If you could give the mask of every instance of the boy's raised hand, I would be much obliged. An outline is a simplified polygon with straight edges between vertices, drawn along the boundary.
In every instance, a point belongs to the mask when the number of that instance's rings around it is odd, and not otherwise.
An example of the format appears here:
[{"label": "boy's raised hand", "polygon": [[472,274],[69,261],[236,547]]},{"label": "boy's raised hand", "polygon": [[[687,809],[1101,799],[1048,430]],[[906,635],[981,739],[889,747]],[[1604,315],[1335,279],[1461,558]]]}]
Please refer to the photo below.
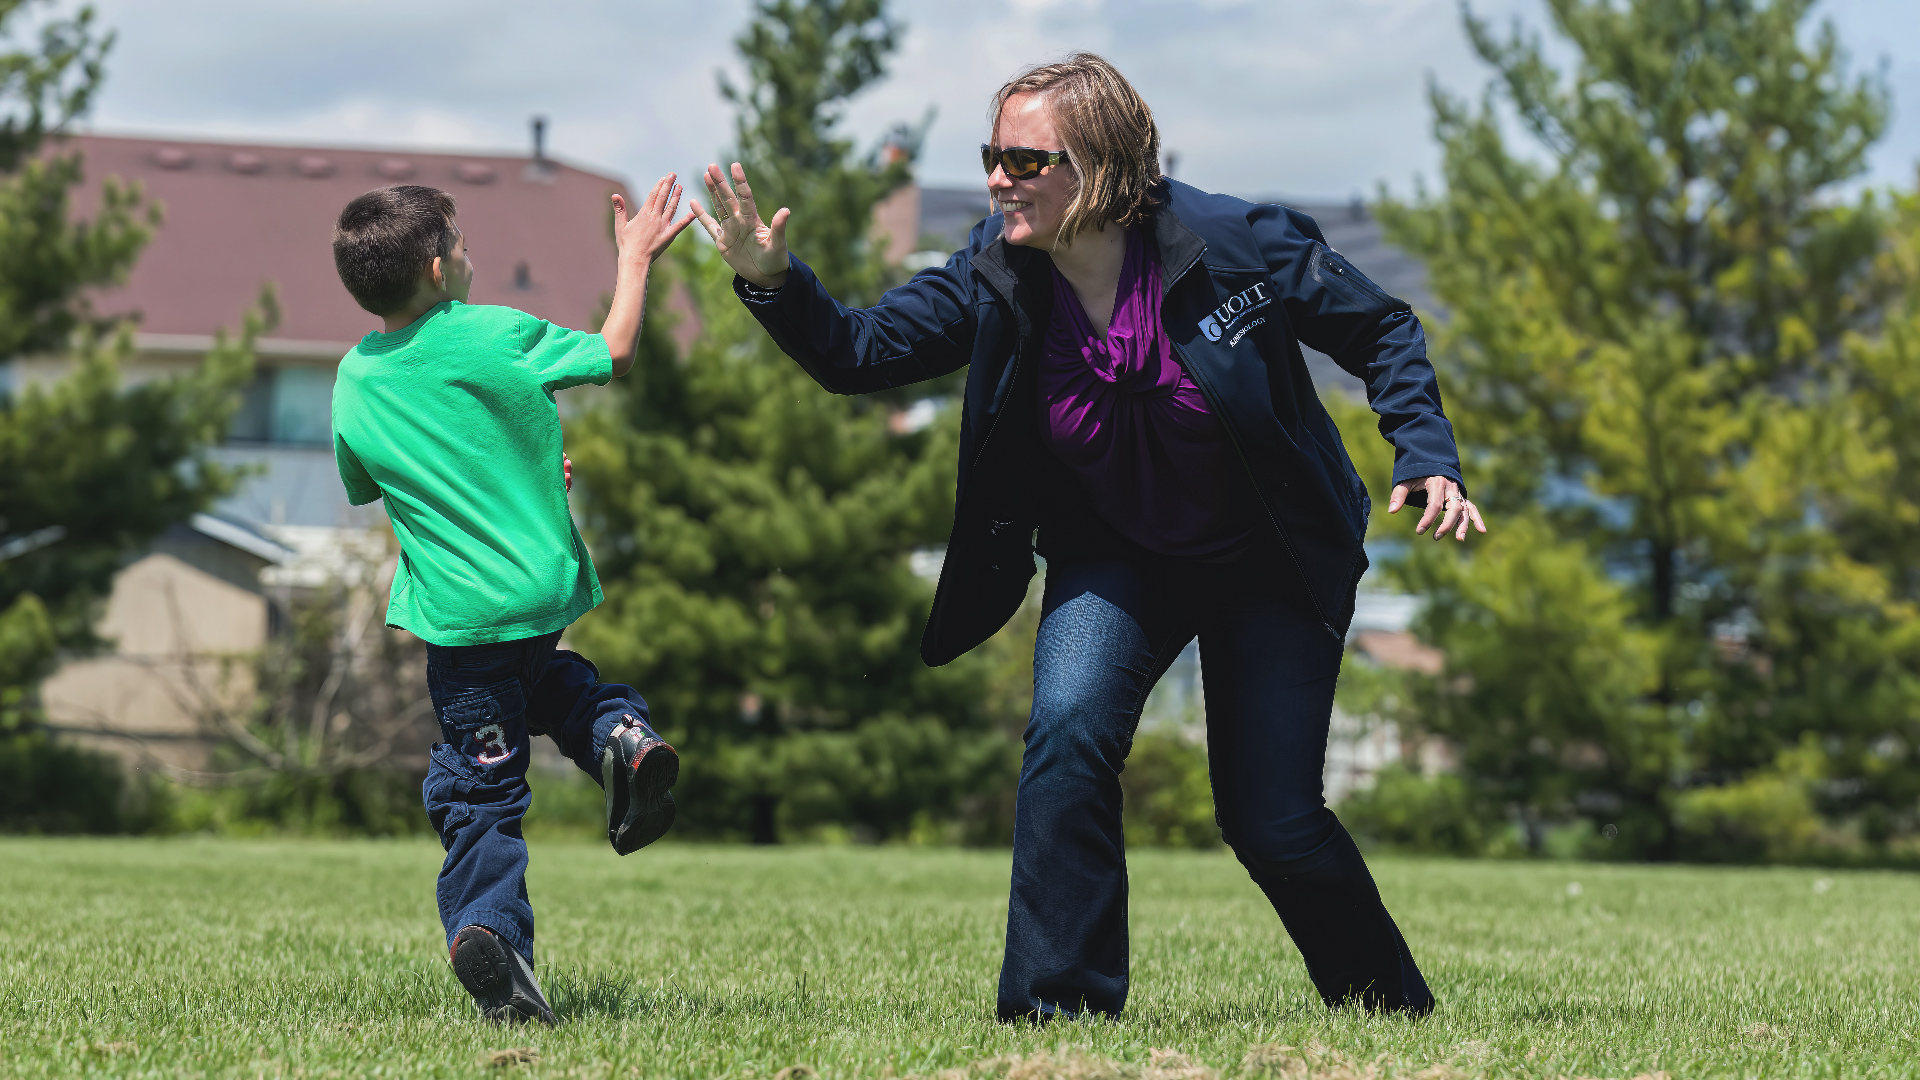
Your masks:
[{"label": "boy's raised hand", "polygon": [[630,212],[624,197],[619,194],[612,195],[615,243],[621,259],[638,258],[649,264],[660,256],[695,217],[693,211],[676,221],[674,217],[684,192],[676,182],[677,176],[671,173],[657,181],[641,205]]},{"label": "boy's raised hand", "polygon": [[790,211],[786,208],[779,209],[768,223],[762,221],[742,166],[736,162],[731,167],[731,182],[718,165],[709,165],[704,177],[712,203],[711,214],[696,200],[691,203],[692,209],[716,244],[726,263],[750,283],[765,288],[776,288],[783,284],[787,275],[789,262],[785,233]]},{"label": "boy's raised hand", "polygon": [[630,212],[627,200],[620,194],[613,195],[614,235],[618,256],[614,294],[600,332],[607,345],[612,377],[624,376],[635,360],[644,312],[646,285],[651,265],[695,217],[690,213],[676,221],[674,217],[683,194],[673,173],[659,179],[641,205]]}]

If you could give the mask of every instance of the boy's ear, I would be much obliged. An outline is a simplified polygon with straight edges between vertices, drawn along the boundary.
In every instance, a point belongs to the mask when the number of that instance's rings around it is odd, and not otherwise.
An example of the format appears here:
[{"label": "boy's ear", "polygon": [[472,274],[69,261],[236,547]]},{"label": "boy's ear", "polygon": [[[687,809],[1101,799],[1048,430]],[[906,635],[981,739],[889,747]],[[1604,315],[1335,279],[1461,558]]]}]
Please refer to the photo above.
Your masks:
[{"label": "boy's ear", "polygon": [[436,256],[430,265],[428,275],[433,287],[437,291],[446,288],[446,282],[442,257]]}]

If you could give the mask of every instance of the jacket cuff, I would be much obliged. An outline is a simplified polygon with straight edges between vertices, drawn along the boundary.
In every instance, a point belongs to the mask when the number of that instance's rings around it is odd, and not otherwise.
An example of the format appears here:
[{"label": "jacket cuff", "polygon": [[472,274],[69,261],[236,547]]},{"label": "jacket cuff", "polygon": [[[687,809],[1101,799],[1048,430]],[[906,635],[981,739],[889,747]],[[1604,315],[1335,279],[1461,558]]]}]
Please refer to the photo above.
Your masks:
[{"label": "jacket cuff", "polygon": [[734,292],[743,302],[754,305],[764,305],[776,302],[783,296],[795,278],[794,269],[795,258],[790,251],[787,277],[779,287],[768,288],[755,285],[737,274],[733,280]]},{"label": "jacket cuff", "polygon": [[780,288],[764,288],[755,285],[737,274],[734,280],[734,288],[737,296],[746,303],[763,304],[770,303],[778,299],[784,287]]}]

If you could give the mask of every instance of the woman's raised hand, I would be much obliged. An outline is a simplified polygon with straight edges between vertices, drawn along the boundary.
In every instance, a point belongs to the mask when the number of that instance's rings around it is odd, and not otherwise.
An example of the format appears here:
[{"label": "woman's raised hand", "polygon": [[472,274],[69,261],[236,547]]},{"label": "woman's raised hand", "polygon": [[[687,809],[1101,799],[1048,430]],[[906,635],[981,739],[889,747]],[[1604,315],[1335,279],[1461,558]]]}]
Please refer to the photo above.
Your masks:
[{"label": "woman's raised hand", "polygon": [[790,211],[783,207],[774,214],[770,223],[762,222],[742,166],[736,162],[731,167],[731,181],[718,165],[709,165],[704,177],[710,198],[711,212],[697,200],[690,205],[703,227],[713,239],[726,263],[751,284],[765,288],[779,288],[786,279],[789,263],[785,232]]},{"label": "woman's raised hand", "polygon": [[1431,535],[1437,542],[1451,530],[1458,541],[1465,542],[1470,524],[1482,534],[1487,531],[1477,507],[1465,498],[1457,482],[1441,476],[1430,476],[1398,483],[1392,490],[1387,513],[1397,513],[1405,504],[1414,486],[1421,487],[1427,494],[1426,506],[1415,530],[1416,534],[1424,533],[1438,515],[1441,519]]}]

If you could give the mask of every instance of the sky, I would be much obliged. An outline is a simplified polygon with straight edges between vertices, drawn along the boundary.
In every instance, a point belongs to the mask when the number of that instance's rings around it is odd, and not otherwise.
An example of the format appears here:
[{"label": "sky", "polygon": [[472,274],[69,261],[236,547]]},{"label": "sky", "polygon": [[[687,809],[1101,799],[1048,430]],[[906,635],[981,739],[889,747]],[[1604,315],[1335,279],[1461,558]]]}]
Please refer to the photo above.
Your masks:
[{"label": "sky", "polygon": [[[713,159],[732,140],[731,111],[716,90],[716,71],[737,71],[731,44],[749,14],[749,0],[545,0],[273,0],[92,0],[102,23],[118,32],[104,89],[85,128],[103,133],[442,150],[523,150],[533,115],[548,117],[550,152],[644,185],[668,170],[691,173]],[[992,91],[1022,67],[1082,48],[1104,53],[1133,81],[1154,109],[1179,178],[1210,190],[1328,202],[1373,193],[1381,182],[1401,193],[1438,170],[1425,91],[1430,78],[1457,93],[1477,95],[1488,75],[1468,49],[1455,0],[965,0],[895,0],[892,11],[908,27],[887,79],[852,102],[845,122],[864,144],[935,109],[919,169],[923,184],[950,188],[982,184],[977,152]],[[1871,182],[1912,187],[1920,148],[1920,25],[1909,0],[1827,0],[1816,12],[1833,19],[1860,72],[1884,67],[1895,96],[1894,123],[1872,160]],[[1545,29],[1541,0],[1474,0],[1477,13]]]}]

